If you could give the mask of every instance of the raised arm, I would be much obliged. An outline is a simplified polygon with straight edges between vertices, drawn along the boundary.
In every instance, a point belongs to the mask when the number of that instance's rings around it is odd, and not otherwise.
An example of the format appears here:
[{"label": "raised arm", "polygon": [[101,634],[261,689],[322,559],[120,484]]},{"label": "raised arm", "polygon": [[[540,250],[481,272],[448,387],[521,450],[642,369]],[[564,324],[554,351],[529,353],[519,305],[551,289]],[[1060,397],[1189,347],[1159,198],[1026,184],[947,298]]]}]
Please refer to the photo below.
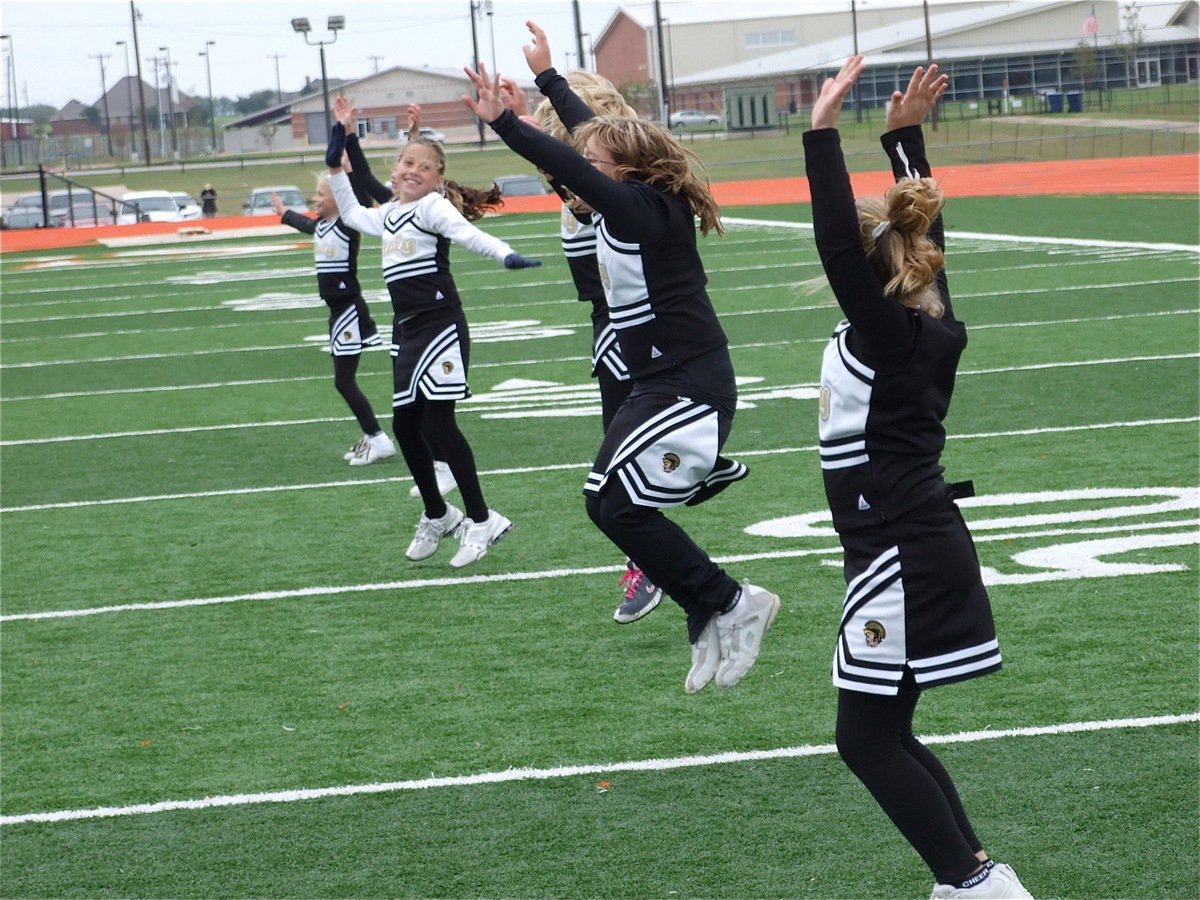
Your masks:
[{"label": "raised arm", "polygon": [[550,48],[544,31],[534,21],[530,20],[525,23],[532,36],[529,44],[524,45],[522,49],[539,90],[551,103],[563,124],[572,133],[578,125],[594,117],[593,111],[571,89],[568,83],[552,66]]},{"label": "raised arm", "polygon": [[864,342],[869,364],[887,363],[901,355],[911,336],[913,327],[909,315],[899,303],[887,297],[866,255],[862,240],[857,210],[836,127],[839,112],[845,97],[862,70],[862,56],[850,57],[836,77],[825,80],[812,111],[813,130],[804,134],[805,160],[811,195],[815,242],[824,268],[838,303]]},{"label": "raised arm", "polygon": [[[932,64],[926,69],[919,66],[915,69],[905,92],[896,91],[892,95],[885,118],[885,124],[888,130],[881,138],[881,144],[887,154],[895,179],[932,177],[931,167],[927,158],[921,125],[940,99],[947,87],[949,77],[939,73],[937,64]],[[944,306],[943,318],[953,318],[947,277],[944,266],[936,276],[937,287]],[[930,226],[927,236],[945,252],[944,218],[939,214]]]},{"label": "raised arm", "polygon": [[281,223],[307,234],[314,234],[316,230],[316,219],[302,214],[294,210],[287,209],[277,193],[271,193],[272,206],[281,219]]},{"label": "raised arm", "polygon": [[363,233],[379,236],[383,233],[383,215],[382,208],[367,208],[360,204],[356,197],[347,174],[339,167],[332,170],[329,180],[330,189],[337,203],[340,217],[347,226]]},{"label": "raised arm", "polygon": [[350,176],[351,184],[360,203],[365,206],[369,197],[382,205],[392,199],[391,187],[380,182],[373,175],[369,164],[363,152],[357,135],[356,120],[356,110],[353,104],[348,98],[340,95],[334,99],[333,110],[336,119],[346,129],[345,154],[347,164],[345,168]]},{"label": "raised arm", "polygon": [[479,73],[464,69],[477,91],[479,99],[463,96],[463,102],[492,127],[495,132],[509,147],[560,183],[605,217],[616,233],[627,239],[642,240],[656,237],[667,217],[665,210],[655,204],[654,191],[640,189],[633,183],[615,180],[602,173],[572,147],[520,121],[500,100],[498,79],[488,79],[486,68],[481,64]]}]

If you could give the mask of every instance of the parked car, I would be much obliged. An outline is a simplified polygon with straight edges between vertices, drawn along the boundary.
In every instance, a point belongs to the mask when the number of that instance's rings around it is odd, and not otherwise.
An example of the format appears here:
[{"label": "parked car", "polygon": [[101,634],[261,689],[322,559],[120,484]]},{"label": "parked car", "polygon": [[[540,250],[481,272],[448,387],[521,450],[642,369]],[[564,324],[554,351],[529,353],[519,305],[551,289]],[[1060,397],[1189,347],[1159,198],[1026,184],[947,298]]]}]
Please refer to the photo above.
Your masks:
[{"label": "parked car", "polygon": [[308,204],[299,187],[288,185],[253,188],[247,200],[243,204],[243,214],[253,216],[275,216],[272,200],[272,194],[278,194],[283,205],[288,209],[304,212],[308,211]]},{"label": "parked car", "polygon": [[505,197],[542,195],[550,193],[550,189],[545,183],[541,177],[533,175],[508,175],[494,178],[493,180]]},{"label": "parked car", "polygon": [[697,110],[680,110],[670,114],[669,123],[672,128],[678,127],[701,126],[719,124],[723,121],[718,115]]},{"label": "parked car", "polygon": [[138,221],[171,222],[183,221],[188,218],[199,218],[199,213],[185,216],[173,193],[164,190],[128,191],[121,199],[121,209],[118,219],[118,224],[130,224]]},{"label": "parked car", "polygon": [[198,201],[189,194],[182,192],[172,192],[171,196],[179,207],[181,220],[190,220],[202,218],[203,214],[202,208]]},{"label": "parked car", "polygon": [[75,192],[70,205],[52,210],[52,224],[61,227],[92,227],[114,224],[117,220],[114,215],[112,202],[108,198],[85,193]]},{"label": "parked car", "polygon": [[14,229],[37,228],[45,226],[44,216],[42,208],[42,199],[40,193],[23,194],[7,208],[3,215],[2,224],[4,228]]},{"label": "parked car", "polygon": [[[439,143],[445,143],[447,136],[443,133],[427,127],[421,127],[419,130],[419,136]],[[400,132],[400,140],[406,143],[409,139],[408,129],[406,129]]]}]

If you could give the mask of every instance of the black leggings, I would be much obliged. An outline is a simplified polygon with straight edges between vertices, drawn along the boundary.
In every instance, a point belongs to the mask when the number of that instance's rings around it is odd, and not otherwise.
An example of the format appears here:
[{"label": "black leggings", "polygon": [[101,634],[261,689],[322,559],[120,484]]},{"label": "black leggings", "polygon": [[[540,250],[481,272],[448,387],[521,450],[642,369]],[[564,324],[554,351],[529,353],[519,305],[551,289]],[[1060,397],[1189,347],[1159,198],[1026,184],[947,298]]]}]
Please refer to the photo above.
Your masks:
[{"label": "black leggings", "polygon": [[683,529],[656,508],[637,505],[631,502],[624,488],[617,479],[612,479],[599,496],[592,493],[585,493],[587,514],[601,531],[645,572],[648,577],[686,611],[689,641],[694,643],[712,615],[729,607],[740,586],[698,546]]},{"label": "black leggings", "polygon": [[841,689],[839,693],[836,737],[837,747],[843,761],[862,782],[941,883],[958,885],[981,865],[976,853],[983,848],[972,828],[951,777],[934,754],[916,739],[912,730],[913,715],[920,693],[908,674],[897,696],[882,696]]},{"label": "black leggings", "polygon": [[424,502],[426,516],[432,519],[444,516],[447,508],[439,490],[433,465],[434,457],[423,434],[426,430],[436,434],[441,455],[456,479],[467,516],[479,523],[490,515],[481,490],[472,449],[458,426],[455,415],[456,401],[430,401],[419,395],[413,404],[393,408],[393,428],[399,446]]},{"label": "black leggings", "polygon": [[360,359],[358,354],[348,356],[333,356],[334,380],[335,387],[347,403],[363,431],[366,435],[373,435],[381,431],[379,423],[370,403],[357,384],[356,375]]},{"label": "black leggings", "polygon": [[628,397],[632,390],[634,383],[632,379],[622,381],[617,379],[604,364],[600,364],[596,371],[602,406],[602,427],[606,432],[615,413]]}]

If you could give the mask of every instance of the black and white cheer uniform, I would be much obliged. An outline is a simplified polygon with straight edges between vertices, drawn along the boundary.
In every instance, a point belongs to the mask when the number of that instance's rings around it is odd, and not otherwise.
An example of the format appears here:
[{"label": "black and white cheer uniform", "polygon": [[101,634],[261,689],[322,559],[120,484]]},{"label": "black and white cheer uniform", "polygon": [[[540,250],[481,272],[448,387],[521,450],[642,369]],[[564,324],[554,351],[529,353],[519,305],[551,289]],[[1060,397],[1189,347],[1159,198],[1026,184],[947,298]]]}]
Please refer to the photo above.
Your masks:
[{"label": "black and white cheer uniform", "polygon": [[[959,359],[967,343],[965,326],[954,317],[944,270],[936,277],[945,312],[941,319],[901,306],[895,298],[886,296],[863,247],[857,212],[836,129],[822,129],[804,134],[807,173],[812,194],[815,241],[830,283],[846,318],[836,329],[823,357],[819,406],[820,459],[828,503],[843,546],[846,590],[833,667],[833,682],[841,689],[892,696],[909,670],[919,689],[997,671],[1001,662],[991,611],[972,538],[952,498],[967,494],[967,485],[947,485],[939,459],[945,443],[944,419],[949,408]],[[897,179],[930,175],[919,125],[891,131],[881,138]],[[928,234],[939,247],[945,247],[940,215]]]}]

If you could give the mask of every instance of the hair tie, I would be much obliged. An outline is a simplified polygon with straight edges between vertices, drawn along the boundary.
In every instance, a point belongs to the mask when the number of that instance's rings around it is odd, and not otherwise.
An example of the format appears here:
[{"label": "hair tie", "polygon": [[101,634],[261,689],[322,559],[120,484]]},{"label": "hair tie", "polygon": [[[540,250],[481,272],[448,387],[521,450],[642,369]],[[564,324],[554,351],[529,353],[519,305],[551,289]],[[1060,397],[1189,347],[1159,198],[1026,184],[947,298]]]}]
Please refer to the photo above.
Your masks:
[{"label": "hair tie", "polygon": [[873,228],[871,234],[873,239],[878,240],[891,226],[890,220],[883,220]]}]

